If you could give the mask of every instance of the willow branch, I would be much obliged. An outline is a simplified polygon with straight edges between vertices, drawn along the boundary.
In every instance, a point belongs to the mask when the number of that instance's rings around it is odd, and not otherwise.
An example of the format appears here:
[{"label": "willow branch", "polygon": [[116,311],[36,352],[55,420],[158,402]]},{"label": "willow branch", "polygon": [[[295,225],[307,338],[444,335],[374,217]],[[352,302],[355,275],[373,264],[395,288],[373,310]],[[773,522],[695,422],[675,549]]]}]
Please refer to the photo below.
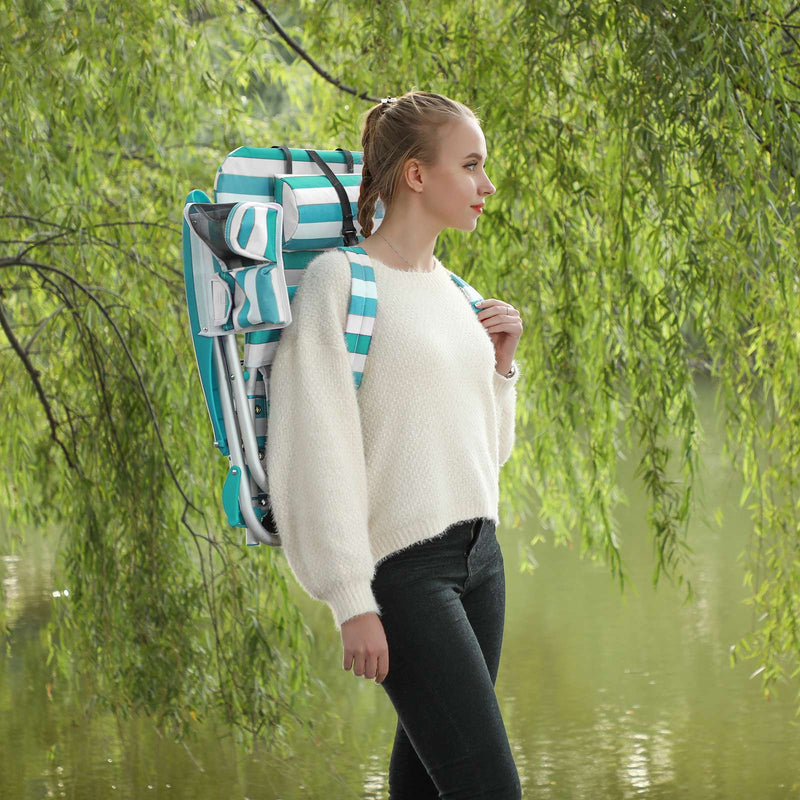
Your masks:
[{"label": "willow branch", "polygon": [[258,0],[251,0],[252,5],[263,15],[285,43],[305,61],[325,80],[343,92],[353,95],[359,98],[373,102],[379,102],[381,98],[373,97],[365,92],[360,92],[356,89],[345,85],[331,75],[302,48],[285,30],[270,11]]},{"label": "willow branch", "polygon": [[14,219],[24,221],[33,224],[62,229],[67,233],[77,233],[83,230],[92,230],[96,228],[129,227],[135,227],[156,228],[165,230],[175,234],[180,231],[173,225],[165,223],[142,220],[122,220],[102,222],[96,223],[86,228],[75,228],[64,225],[48,220],[32,217],[27,215],[13,214],[0,214],[0,219]]},{"label": "willow branch", "polygon": [[68,226],[61,225],[57,223],[39,218],[32,217],[27,215],[7,213],[8,214],[0,214],[0,219],[15,219],[27,222],[33,224],[41,225],[65,229],[68,229]]},{"label": "willow branch", "polygon": [[6,316],[2,303],[0,303],[0,324],[9,342],[24,366],[30,377],[45,413],[51,430],[51,438],[61,449],[66,459],[68,465],[72,470],[77,468],[67,448],[58,435],[58,425],[40,380],[40,373],[29,359],[28,355],[14,334],[13,330]]},{"label": "willow branch", "polygon": [[24,348],[26,353],[30,352],[36,340],[48,323],[62,312],[66,306],[62,305],[57,308],[50,314],[40,321]]},{"label": "willow branch", "polygon": [[0,258],[0,268],[11,267],[24,267],[34,270],[38,274],[42,271],[57,274],[81,291],[98,309],[113,331],[136,377],[139,390],[143,398],[162,452],[164,462],[174,484],[186,504],[195,509],[197,508],[188,497],[175,472],[166,447],[155,410],[148,392],[140,369],[121,331],[104,306],[90,289],[65,271],[53,266],[20,258]]}]

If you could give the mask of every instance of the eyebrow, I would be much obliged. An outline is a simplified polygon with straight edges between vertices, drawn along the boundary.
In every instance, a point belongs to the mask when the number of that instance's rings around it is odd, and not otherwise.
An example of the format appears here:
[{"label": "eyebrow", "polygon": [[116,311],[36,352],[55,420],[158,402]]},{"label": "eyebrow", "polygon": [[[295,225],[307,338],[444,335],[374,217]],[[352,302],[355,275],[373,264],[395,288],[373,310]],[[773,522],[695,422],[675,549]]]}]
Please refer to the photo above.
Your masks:
[{"label": "eyebrow", "polygon": [[482,154],[475,152],[466,155],[463,160],[474,158],[476,158],[480,160],[484,160],[484,156]]}]

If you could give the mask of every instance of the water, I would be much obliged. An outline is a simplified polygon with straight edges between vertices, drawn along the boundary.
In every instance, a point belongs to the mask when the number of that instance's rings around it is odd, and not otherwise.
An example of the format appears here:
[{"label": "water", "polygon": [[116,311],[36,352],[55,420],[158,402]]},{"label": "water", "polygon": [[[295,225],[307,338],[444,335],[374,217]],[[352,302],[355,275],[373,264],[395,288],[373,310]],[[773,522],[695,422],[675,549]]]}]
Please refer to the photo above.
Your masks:
[{"label": "water", "polygon": [[[498,532],[505,553],[508,582],[508,619],[498,692],[527,797],[553,800],[637,798],[707,800],[800,798],[800,731],[796,725],[794,689],[786,687],[770,701],[764,700],[752,661],[730,667],[729,649],[752,625],[738,557],[753,530],[738,506],[739,488],[713,440],[707,445],[703,500],[690,536],[696,554],[691,572],[695,602],[683,604],[683,591],[667,582],[651,587],[652,549],[643,521],[644,505],[627,480],[631,503],[619,514],[625,557],[635,587],[622,595],[604,567],[581,561],[574,550],[541,545],[535,552],[540,566],[531,576],[519,572],[523,549],[535,529]],[[341,671],[339,640],[326,609],[297,595],[318,635],[313,664],[328,686],[313,702],[335,713],[314,734],[294,741],[295,756],[283,760],[264,752],[242,753],[226,733],[207,726],[188,748],[161,739],[145,718],[120,725],[106,715],[83,716],[53,682],[47,662],[46,625],[52,604],[70,600],[51,578],[52,555],[41,541],[16,556],[0,550],[0,572],[14,634],[12,650],[0,656],[0,799],[9,800],[126,798],[293,800],[297,798],[385,798],[386,766],[394,729],[393,711],[381,688]],[[725,513],[721,527],[713,521],[718,507]]]}]

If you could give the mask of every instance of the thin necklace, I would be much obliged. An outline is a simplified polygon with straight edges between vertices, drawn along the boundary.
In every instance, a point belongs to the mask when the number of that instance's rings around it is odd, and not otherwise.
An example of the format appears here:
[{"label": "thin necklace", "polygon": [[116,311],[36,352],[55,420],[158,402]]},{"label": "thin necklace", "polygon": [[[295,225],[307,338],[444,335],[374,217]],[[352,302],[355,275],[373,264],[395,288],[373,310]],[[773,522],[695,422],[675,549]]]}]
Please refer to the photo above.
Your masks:
[{"label": "thin necklace", "polygon": [[[375,230],[375,234],[381,237],[394,252],[403,261],[407,264],[412,271],[422,271],[412,265],[391,243],[381,232],[379,229]],[[427,272],[432,270],[426,270]]]}]

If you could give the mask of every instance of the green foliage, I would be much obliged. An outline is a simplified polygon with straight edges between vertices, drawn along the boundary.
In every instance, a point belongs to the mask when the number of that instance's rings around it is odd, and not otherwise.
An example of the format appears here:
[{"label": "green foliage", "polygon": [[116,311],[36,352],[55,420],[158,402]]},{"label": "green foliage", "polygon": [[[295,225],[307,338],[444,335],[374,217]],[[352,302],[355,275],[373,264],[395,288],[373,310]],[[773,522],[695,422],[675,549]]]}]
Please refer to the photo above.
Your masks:
[{"label": "green foliage", "polygon": [[[0,309],[8,343],[1,352],[4,504],[19,523],[55,521],[64,529],[63,560],[71,598],[54,630],[55,655],[65,661],[73,649],[87,660],[97,698],[122,714],[143,709],[180,736],[212,708],[253,734],[292,720],[306,676],[308,638],[298,612],[288,598],[287,575],[280,552],[246,552],[241,533],[228,528],[216,503],[224,464],[211,455],[209,427],[193,366],[180,267],[180,206],[192,185],[209,186],[219,154],[241,142],[282,135],[279,125],[260,120],[281,117],[287,106],[283,91],[248,60],[254,46],[253,20],[222,5],[13,3],[4,7],[0,63],[3,162],[0,273]],[[279,57],[268,54],[260,62],[275,60],[276,81],[282,69]]]},{"label": "green foliage", "polygon": [[[792,78],[800,51],[797,7],[782,3],[693,2],[677,7],[655,3],[373,3],[365,15],[352,0],[315,4],[302,33],[315,52],[325,51],[351,84],[385,96],[421,86],[456,96],[478,108],[488,138],[490,174],[498,188],[474,237],[452,234],[444,241],[450,266],[520,308],[526,326],[520,350],[525,363],[516,454],[504,473],[504,510],[526,516],[531,486],[540,502],[542,524],[561,540],[579,531],[584,551],[603,556],[623,584],[624,533],[615,526],[618,459],[636,454],[640,481],[649,497],[655,573],[684,583],[688,572],[685,530],[696,501],[700,430],[693,387],[697,370],[710,374],[719,385],[720,411],[727,421],[729,450],[750,489],[756,537],[746,562],[759,622],[743,644],[763,664],[766,688],[798,667],[800,529],[797,514],[800,324],[797,206],[800,159],[800,85]],[[335,96],[326,110],[343,137],[354,128],[356,113]]]},{"label": "green foliage", "polygon": [[[525,324],[516,452],[504,471],[503,512],[527,518],[537,497],[543,526],[561,541],[578,532],[585,552],[605,558],[622,583],[625,532],[615,526],[618,460],[636,454],[641,482],[649,497],[655,572],[683,582],[687,574],[686,524],[695,507],[700,431],[692,385],[699,369],[716,380],[732,460],[741,467],[756,527],[747,571],[758,621],[744,646],[762,665],[767,688],[797,668],[800,583],[797,478],[800,420],[797,196],[800,159],[797,16],[788,3],[696,2],[677,7],[642,1],[587,4],[505,2],[304,0],[271,9],[315,59],[344,83],[375,96],[396,95],[414,86],[448,93],[476,107],[487,131],[490,175],[498,187],[474,236],[450,232],[441,242],[442,255],[454,271],[520,308]],[[211,707],[254,733],[289,719],[302,696],[308,639],[287,594],[286,571],[280,551],[244,552],[216,508],[222,464],[211,454],[208,425],[192,366],[179,271],[180,203],[189,187],[209,188],[221,155],[239,144],[284,141],[299,145],[358,147],[358,118],[369,105],[323,82],[282,44],[253,7],[212,2],[4,2],[0,42],[0,140],[5,157],[0,165],[0,305],[7,345],[0,352],[6,503],[18,520],[60,522],[72,601],[59,629],[59,658],[71,647],[90,658],[99,696],[121,712],[143,708],[180,733]]]}]

